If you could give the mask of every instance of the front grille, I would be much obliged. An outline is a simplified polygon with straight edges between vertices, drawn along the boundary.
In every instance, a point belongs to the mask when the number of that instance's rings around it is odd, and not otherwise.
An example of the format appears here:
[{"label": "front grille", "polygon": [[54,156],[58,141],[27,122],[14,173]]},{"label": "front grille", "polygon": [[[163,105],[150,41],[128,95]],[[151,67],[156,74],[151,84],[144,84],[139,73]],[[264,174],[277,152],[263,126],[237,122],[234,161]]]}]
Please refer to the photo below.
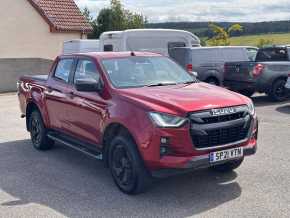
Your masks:
[{"label": "front grille", "polygon": [[242,118],[244,116],[244,112],[240,112],[238,113],[227,115],[220,116],[214,117],[208,117],[202,118],[203,122],[203,123],[208,124],[222,122],[230,121],[232,120],[236,120]]},{"label": "front grille", "polygon": [[204,149],[231,144],[235,144],[235,143],[246,139],[250,130],[252,119],[246,107],[240,106],[235,108],[235,112],[218,116],[213,115],[212,110],[203,111],[189,114],[190,119],[191,123],[190,133],[194,147],[198,149]]},{"label": "front grille", "polygon": [[246,138],[249,130],[249,128],[244,128],[244,126],[239,126],[235,127],[223,128],[212,130],[205,130],[205,131],[207,135],[199,135],[191,134],[193,143],[197,148],[208,148],[223,145],[240,141]]}]

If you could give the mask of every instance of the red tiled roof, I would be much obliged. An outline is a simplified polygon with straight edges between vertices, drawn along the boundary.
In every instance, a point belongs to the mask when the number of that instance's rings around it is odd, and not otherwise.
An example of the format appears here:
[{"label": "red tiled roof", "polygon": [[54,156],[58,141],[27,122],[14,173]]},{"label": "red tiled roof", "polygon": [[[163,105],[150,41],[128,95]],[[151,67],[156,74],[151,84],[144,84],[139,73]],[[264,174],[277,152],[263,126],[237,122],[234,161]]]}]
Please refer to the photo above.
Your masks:
[{"label": "red tiled roof", "polygon": [[56,32],[83,32],[85,33],[92,32],[92,27],[81,13],[78,7],[73,0],[28,0],[32,5],[40,14],[46,21],[50,25],[51,31]]}]

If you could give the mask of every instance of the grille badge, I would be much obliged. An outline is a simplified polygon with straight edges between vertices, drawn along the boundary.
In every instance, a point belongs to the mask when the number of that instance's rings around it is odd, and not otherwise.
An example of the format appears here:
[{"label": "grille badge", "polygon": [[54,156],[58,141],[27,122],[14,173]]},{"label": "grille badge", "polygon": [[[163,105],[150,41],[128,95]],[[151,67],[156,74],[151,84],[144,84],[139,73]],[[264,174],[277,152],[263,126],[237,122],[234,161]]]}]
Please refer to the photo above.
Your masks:
[{"label": "grille badge", "polygon": [[230,108],[226,108],[212,109],[211,112],[212,116],[217,116],[226,115],[233,114],[237,112],[237,109],[233,107],[228,107]]}]

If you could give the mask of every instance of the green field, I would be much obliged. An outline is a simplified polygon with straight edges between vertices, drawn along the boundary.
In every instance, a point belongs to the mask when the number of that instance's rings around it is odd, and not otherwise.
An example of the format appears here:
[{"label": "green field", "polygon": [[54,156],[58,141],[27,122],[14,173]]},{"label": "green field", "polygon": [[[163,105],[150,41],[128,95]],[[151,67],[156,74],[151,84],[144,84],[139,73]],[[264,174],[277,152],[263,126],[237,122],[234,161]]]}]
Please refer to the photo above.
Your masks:
[{"label": "green field", "polygon": [[260,39],[269,40],[273,41],[273,44],[277,45],[282,44],[290,44],[290,33],[282,33],[280,34],[272,34],[256,35],[244,36],[236,37],[232,37],[230,41],[231,41],[231,45],[248,45],[257,46]]}]

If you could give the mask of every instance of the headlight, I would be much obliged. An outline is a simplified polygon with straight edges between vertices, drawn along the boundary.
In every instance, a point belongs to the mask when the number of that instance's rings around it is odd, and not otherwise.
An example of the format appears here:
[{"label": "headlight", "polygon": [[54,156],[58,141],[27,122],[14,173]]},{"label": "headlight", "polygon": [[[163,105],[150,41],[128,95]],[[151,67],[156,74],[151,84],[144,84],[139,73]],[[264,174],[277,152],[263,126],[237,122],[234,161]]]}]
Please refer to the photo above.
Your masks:
[{"label": "headlight", "polygon": [[150,112],[149,115],[151,119],[158,127],[165,128],[174,128],[181,127],[187,120],[188,119],[172,115],[162,113],[154,112]]},{"label": "headlight", "polygon": [[248,103],[247,107],[248,105],[248,109],[251,115],[254,115],[255,113],[255,107],[252,101],[249,103]]}]

